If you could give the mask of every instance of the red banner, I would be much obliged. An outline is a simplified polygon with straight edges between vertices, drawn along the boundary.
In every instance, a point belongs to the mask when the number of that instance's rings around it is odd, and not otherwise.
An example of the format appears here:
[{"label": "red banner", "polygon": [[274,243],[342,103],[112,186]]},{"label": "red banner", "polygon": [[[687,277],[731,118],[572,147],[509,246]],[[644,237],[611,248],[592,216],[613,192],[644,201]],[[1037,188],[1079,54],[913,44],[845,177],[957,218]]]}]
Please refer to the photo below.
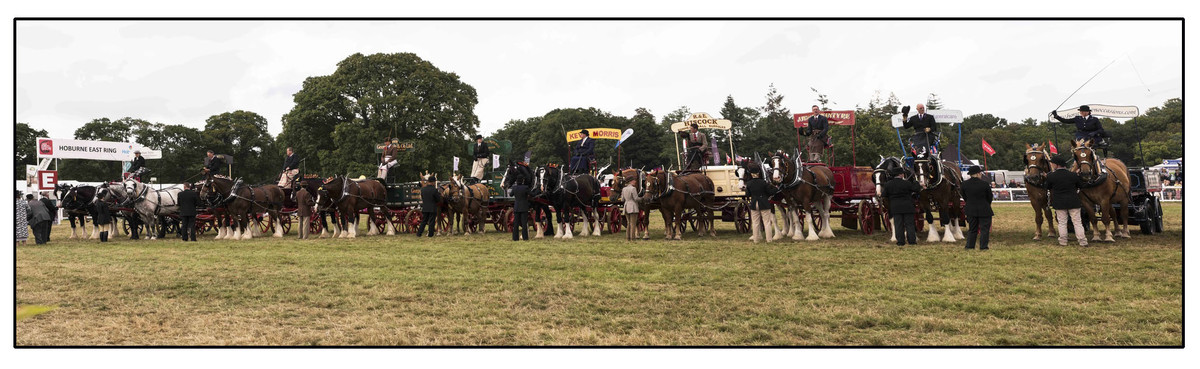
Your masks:
[{"label": "red banner", "polygon": [[981,139],[982,147],[983,151],[989,154],[989,155],[993,155],[996,153],[994,149],[983,139]]},{"label": "red banner", "polygon": [[[855,110],[844,110],[842,111],[822,111],[821,114],[826,117],[831,125],[855,125]],[[807,127],[807,122],[809,118],[815,114],[810,113],[794,114],[794,128],[800,128]]]},{"label": "red banner", "polygon": [[1049,152],[1053,154],[1058,154],[1058,151],[1052,141],[1048,141],[1049,143]]}]

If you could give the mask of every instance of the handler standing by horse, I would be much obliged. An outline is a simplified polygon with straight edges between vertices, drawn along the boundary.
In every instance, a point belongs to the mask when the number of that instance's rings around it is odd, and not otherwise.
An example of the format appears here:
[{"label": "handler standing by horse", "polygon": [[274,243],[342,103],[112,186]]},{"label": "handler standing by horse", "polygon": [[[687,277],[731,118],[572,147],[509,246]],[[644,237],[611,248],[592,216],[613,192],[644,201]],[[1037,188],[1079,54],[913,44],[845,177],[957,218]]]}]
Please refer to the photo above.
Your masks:
[{"label": "handler standing by horse", "polygon": [[299,173],[299,158],[295,155],[292,147],[288,147],[286,150],[286,155],[283,168],[279,180],[278,186],[283,189],[291,189],[293,180]]},{"label": "handler standing by horse", "polygon": [[437,223],[439,209],[440,203],[444,200],[436,187],[432,176],[426,176],[424,185],[421,190],[422,206],[421,205],[422,219],[417,232],[418,239],[427,225],[429,225],[428,237],[433,237]]},{"label": "handler standing by horse", "polygon": [[889,213],[892,218],[897,246],[912,245],[916,244],[915,214],[916,210],[913,199],[914,195],[920,192],[920,187],[915,183],[904,178],[905,172],[902,167],[894,167],[889,173],[894,177],[883,186],[882,195],[889,199]]},{"label": "handler standing by horse", "polygon": [[980,250],[988,250],[993,213],[991,206],[993,199],[992,192],[988,183],[982,180],[982,169],[978,166],[971,166],[968,170],[968,174],[971,178],[963,182],[961,189],[961,193],[966,204],[964,209],[969,227],[965,249],[974,249],[977,238]]},{"label": "handler standing by horse", "polygon": [[193,190],[191,183],[184,183],[184,190],[178,194],[177,201],[179,208],[179,212],[181,231],[181,237],[183,241],[196,241],[195,218],[197,214],[196,210],[199,200],[199,196],[197,192]]},{"label": "handler standing by horse", "polygon": [[528,223],[530,204],[528,199],[529,187],[523,178],[517,178],[517,184],[512,187],[512,194],[514,198],[513,213],[512,237],[513,241],[518,241],[522,239],[528,242]]},{"label": "handler standing by horse", "polygon": [[1087,236],[1084,230],[1081,215],[1082,202],[1077,191],[1083,186],[1083,181],[1077,174],[1066,169],[1067,164],[1064,158],[1055,156],[1050,160],[1053,171],[1046,178],[1046,188],[1050,191],[1051,205],[1055,210],[1058,226],[1058,242],[1060,246],[1067,246],[1068,239],[1067,228],[1068,217],[1073,227],[1080,246],[1088,246]]},{"label": "handler standing by horse", "polygon": [[627,241],[633,241],[637,239],[637,231],[640,213],[640,209],[638,205],[638,191],[635,185],[636,180],[629,180],[621,192],[621,197],[624,203],[623,210],[625,214],[627,227]]},{"label": "handler standing by horse", "polygon": [[828,133],[829,127],[828,119],[822,115],[818,106],[813,104],[812,109],[813,115],[808,118],[807,130],[801,130],[802,134],[809,137],[807,147],[810,162],[820,162],[820,156],[824,149],[830,146]]},{"label": "handler standing by horse", "polygon": [[764,230],[763,234],[767,243],[771,243],[773,238],[775,219],[772,212],[773,206],[770,202],[770,198],[779,191],[761,178],[761,171],[750,171],[751,180],[746,184],[747,194],[750,198],[750,210],[752,225],[752,239],[754,243],[758,243],[760,239],[760,224]]}]

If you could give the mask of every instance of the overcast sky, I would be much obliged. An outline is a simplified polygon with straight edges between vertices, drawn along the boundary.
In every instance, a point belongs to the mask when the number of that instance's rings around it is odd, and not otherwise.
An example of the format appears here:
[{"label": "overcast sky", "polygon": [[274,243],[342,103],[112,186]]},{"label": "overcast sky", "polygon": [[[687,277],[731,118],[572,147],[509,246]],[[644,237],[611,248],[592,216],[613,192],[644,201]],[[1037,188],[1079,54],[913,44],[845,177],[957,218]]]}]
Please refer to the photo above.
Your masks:
[{"label": "overcast sky", "polygon": [[865,106],[875,92],[894,93],[906,104],[923,103],[929,93],[937,93],[948,109],[960,109],[966,114],[991,113],[1010,120],[1042,118],[1102,67],[1117,60],[1063,106],[1091,103],[1137,105],[1144,111],[1182,93],[1182,23],[1178,21],[389,21],[21,21],[16,24],[16,120],[47,130],[54,137],[71,137],[74,130],[92,119],[132,117],[155,122],[201,127],[208,116],[241,109],[255,112],[267,118],[272,135],[281,132],[280,117],[293,107],[292,97],[306,77],[332,74],[338,62],[353,53],[412,52],[475,87],[480,101],[476,108],[484,134],[500,129],[509,120],[540,116],[555,108],[592,107],[627,117],[638,107],[647,107],[658,118],[680,106],[717,115],[727,94],[741,106],[763,106],[768,85],[774,83],[792,112],[808,111],[816,97],[810,86],[830,96],[835,110]]}]

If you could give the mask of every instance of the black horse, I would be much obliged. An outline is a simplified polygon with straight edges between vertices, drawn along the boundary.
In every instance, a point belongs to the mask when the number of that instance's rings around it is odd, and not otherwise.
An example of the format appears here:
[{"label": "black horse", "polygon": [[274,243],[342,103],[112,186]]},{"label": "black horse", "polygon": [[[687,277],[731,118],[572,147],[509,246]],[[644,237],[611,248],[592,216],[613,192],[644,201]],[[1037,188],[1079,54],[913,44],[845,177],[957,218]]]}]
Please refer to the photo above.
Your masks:
[{"label": "black horse", "polygon": [[586,174],[566,176],[557,165],[547,165],[538,168],[534,174],[534,180],[530,196],[548,199],[554,207],[558,224],[555,230],[555,238],[571,239],[573,230],[568,227],[577,208],[585,217],[582,235],[588,235],[589,222],[595,229],[590,235],[600,236],[598,209],[601,195],[599,181],[590,175]]},{"label": "black horse", "polygon": [[[57,197],[60,201],[60,208],[62,208],[71,225],[72,234],[70,238],[74,239],[75,237],[92,239],[98,237],[98,227],[93,226],[93,232],[88,232],[86,226],[86,218],[95,216],[95,210],[91,205],[96,193],[96,188],[93,186],[73,186],[64,184],[56,186],[55,192]],[[79,227],[84,228],[77,237],[76,234],[76,222],[77,218],[79,222]]]},{"label": "black horse", "polygon": [[[520,184],[531,186],[534,180],[534,175],[533,170],[523,163],[519,163],[509,160],[502,180],[501,187],[506,191],[515,185]],[[548,201],[540,201],[532,197],[529,202],[530,208],[530,216],[534,219],[535,233],[534,239],[541,238],[552,234],[549,226],[542,225],[551,218],[551,208]]]}]

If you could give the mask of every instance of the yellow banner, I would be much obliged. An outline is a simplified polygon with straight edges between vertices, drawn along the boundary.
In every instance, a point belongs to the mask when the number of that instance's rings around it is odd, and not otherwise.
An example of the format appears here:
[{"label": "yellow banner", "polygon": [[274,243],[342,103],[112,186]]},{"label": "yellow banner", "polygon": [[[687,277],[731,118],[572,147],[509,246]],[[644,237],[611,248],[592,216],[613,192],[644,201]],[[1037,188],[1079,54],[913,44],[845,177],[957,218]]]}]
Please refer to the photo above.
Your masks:
[{"label": "yellow banner", "polygon": [[[622,133],[622,131],[618,129],[604,128],[590,128],[588,136],[593,139],[599,139],[620,140]],[[575,130],[573,131],[569,131],[566,136],[568,142],[574,142],[583,139],[582,130]]]}]

